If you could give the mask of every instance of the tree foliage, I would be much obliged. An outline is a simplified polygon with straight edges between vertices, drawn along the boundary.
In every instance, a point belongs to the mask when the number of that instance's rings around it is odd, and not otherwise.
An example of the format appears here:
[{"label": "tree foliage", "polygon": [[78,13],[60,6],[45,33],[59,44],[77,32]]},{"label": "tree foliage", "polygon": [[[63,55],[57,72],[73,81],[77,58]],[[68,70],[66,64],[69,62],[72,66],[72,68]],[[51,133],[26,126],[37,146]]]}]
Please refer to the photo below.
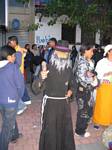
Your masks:
[{"label": "tree foliage", "polygon": [[110,0],[53,0],[48,4],[47,9],[48,15],[53,17],[52,23],[55,23],[58,17],[64,14],[65,16],[66,14],[69,18],[68,22],[67,23],[68,25],[73,26],[77,24],[80,24],[82,28],[83,28],[88,31],[97,31],[99,28],[101,31],[105,31],[108,27],[111,27],[112,23],[112,1]]},{"label": "tree foliage", "polygon": [[[55,24],[58,18],[59,17],[63,15],[67,16],[64,23],[69,25],[70,26],[74,27],[76,24],[80,24],[81,27],[84,32],[85,30],[85,33],[94,33],[100,29],[101,35],[102,35],[107,38],[112,36],[111,30],[112,22],[112,0],[49,0],[49,2],[45,9],[43,11],[41,16],[43,16],[47,14],[47,16],[51,16],[52,18],[49,23],[49,25],[51,25]],[[28,30],[30,31],[37,30],[39,26],[37,25],[39,24],[34,24],[30,26]],[[31,0],[16,0],[19,2],[24,2],[22,3],[28,2],[26,3],[33,1]]]}]

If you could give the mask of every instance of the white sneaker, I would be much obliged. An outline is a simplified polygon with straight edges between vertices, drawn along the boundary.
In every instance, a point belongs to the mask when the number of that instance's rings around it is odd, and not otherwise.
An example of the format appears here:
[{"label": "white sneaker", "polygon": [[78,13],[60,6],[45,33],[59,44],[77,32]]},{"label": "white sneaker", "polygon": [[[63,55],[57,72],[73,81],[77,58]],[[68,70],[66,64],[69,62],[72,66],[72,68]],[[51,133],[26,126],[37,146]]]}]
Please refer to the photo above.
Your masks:
[{"label": "white sneaker", "polygon": [[27,105],[30,105],[31,104],[31,100],[23,102]]},{"label": "white sneaker", "polygon": [[27,108],[27,106],[26,106],[22,109],[17,111],[17,115],[19,115],[23,113]]},{"label": "white sneaker", "polygon": [[80,135],[76,133],[75,132],[75,136],[79,137]]},{"label": "white sneaker", "polygon": [[89,134],[91,133],[87,132],[83,135],[80,135],[76,133],[75,132],[75,136],[80,137],[78,136],[82,137],[87,138],[91,135]]},{"label": "white sneaker", "polygon": [[86,132],[83,137],[87,138],[90,137],[90,132]]}]

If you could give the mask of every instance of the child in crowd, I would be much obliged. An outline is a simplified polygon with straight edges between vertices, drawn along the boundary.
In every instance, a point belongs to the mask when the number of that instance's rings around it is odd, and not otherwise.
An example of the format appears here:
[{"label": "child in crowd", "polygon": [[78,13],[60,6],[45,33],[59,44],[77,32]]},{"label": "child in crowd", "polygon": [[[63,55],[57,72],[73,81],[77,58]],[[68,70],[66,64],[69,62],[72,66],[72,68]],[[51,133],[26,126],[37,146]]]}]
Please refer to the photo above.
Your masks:
[{"label": "child in crowd", "polygon": [[17,123],[16,120],[16,116],[18,107],[18,103],[20,99],[23,95],[24,91],[24,80],[23,76],[20,71],[18,66],[15,62],[14,64],[16,58],[15,55],[16,52],[12,47],[8,46],[3,46],[0,51],[0,110],[2,117],[3,122],[2,123],[2,127],[0,135],[0,150],[8,150],[8,146],[10,141],[14,141],[18,139],[20,135],[18,131]]}]

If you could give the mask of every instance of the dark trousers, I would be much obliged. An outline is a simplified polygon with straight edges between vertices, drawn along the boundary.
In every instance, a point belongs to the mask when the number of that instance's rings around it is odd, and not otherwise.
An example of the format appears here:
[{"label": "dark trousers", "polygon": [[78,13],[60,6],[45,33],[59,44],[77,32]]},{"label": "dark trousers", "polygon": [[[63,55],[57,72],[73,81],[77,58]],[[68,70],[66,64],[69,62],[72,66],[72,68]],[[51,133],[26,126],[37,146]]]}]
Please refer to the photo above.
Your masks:
[{"label": "dark trousers", "polygon": [[86,89],[80,85],[79,84],[76,97],[78,106],[77,118],[76,123],[76,128],[75,132],[80,135],[84,135],[88,126],[88,124],[90,120],[91,116],[92,118],[93,110],[93,106],[91,104],[91,91],[87,89]]},{"label": "dark trousers", "polygon": [[78,134],[83,136],[85,133],[88,126],[88,124],[92,115],[93,109],[91,106],[90,109],[89,107],[87,111],[88,115],[89,116],[83,116],[81,110],[78,110],[77,115],[76,128],[75,132]]},{"label": "dark trousers", "polygon": [[16,116],[17,110],[14,108],[7,108],[3,106],[0,106],[0,110],[2,117],[2,126],[0,136],[0,150],[8,150],[8,146],[10,141],[15,139],[19,137],[18,129],[16,120]]}]

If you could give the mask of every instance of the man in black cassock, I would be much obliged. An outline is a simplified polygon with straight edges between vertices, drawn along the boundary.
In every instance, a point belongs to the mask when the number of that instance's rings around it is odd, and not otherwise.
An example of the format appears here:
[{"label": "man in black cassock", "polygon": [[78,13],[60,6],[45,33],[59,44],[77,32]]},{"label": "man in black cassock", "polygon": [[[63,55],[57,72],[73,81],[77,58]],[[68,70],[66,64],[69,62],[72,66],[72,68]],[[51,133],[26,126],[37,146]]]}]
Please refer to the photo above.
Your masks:
[{"label": "man in black cassock", "polygon": [[33,84],[32,88],[35,93],[37,93],[41,91],[41,90],[44,91],[44,95],[42,105],[42,116],[41,118],[42,128],[40,136],[39,146],[39,150],[75,150],[75,144],[74,139],[72,122],[70,106],[70,98],[73,94],[74,89],[74,84],[72,71],[71,64],[69,57],[69,51],[70,53],[69,47],[68,49],[69,43],[66,41],[59,40],[57,45],[53,54],[52,55],[48,66],[45,65],[45,62],[42,63],[42,70],[38,79],[33,82]]}]

